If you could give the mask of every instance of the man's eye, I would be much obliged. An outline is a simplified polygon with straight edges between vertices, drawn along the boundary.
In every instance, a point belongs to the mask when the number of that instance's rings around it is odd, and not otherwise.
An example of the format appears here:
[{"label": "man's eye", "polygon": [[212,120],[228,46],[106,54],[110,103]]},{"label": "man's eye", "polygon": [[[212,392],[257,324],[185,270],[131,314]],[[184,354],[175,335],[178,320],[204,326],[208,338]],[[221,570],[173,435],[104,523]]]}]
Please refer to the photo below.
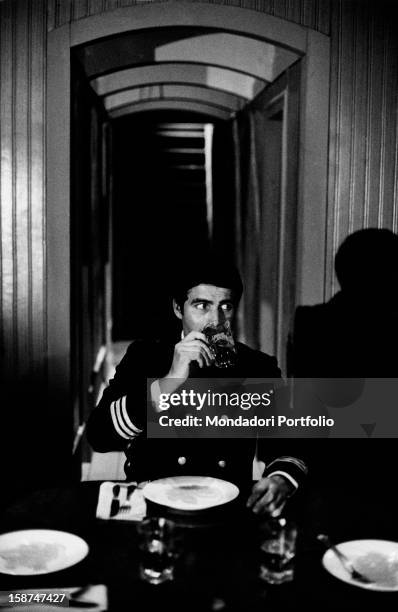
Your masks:
[{"label": "man's eye", "polygon": [[205,310],[206,306],[206,304],[204,303],[198,303],[194,306],[198,309],[201,310]]},{"label": "man's eye", "polygon": [[225,311],[231,311],[233,308],[233,304],[231,303],[227,303],[222,305],[222,309]]}]

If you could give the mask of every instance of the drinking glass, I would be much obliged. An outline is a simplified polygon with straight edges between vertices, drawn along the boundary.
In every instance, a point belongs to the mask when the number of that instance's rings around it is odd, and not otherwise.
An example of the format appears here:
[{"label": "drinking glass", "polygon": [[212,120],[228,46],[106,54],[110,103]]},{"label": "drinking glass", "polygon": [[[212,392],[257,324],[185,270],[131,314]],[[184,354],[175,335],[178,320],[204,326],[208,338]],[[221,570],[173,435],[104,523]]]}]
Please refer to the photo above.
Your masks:
[{"label": "drinking glass", "polygon": [[260,578],[270,584],[280,584],[291,581],[294,576],[294,562],[296,551],[296,546],[297,530],[296,525],[292,521],[282,517],[270,518],[266,520],[259,525],[260,537]]},{"label": "drinking glass", "polygon": [[229,320],[227,320],[219,324],[209,324],[202,330],[206,337],[210,349],[214,357],[214,365],[218,368],[228,368],[234,366],[236,359],[236,348]]},{"label": "drinking glass", "polygon": [[147,517],[137,524],[137,529],[139,537],[139,547],[141,552],[140,567],[140,577],[147,582],[154,584],[160,584],[166,581],[173,580],[174,576],[175,562],[181,551],[181,535],[179,527],[172,521],[162,517]]}]

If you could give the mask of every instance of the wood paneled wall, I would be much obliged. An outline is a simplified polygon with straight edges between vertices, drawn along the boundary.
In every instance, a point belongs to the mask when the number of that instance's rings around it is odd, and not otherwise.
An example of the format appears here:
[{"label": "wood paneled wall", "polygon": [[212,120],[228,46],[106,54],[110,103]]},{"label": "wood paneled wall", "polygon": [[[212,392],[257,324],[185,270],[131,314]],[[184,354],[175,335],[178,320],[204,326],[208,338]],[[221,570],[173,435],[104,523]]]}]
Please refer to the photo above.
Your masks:
[{"label": "wood paneled wall", "polygon": [[[331,0],[214,0],[206,0],[210,3],[216,3],[250,9],[269,14],[279,18],[285,19],[316,30],[328,35],[330,27],[330,4]],[[52,30],[69,22],[77,20],[93,15],[123,7],[143,4],[142,0],[48,0],[48,29]]]},{"label": "wood paneled wall", "polygon": [[46,51],[46,0],[15,0],[0,2],[0,38],[1,44],[0,93],[0,208],[1,212],[0,223],[1,244],[0,249],[0,360],[6,375],[28,376],[33,375],[36,381],[45,375],[46,345],[46,310],[45,173],[45,87]]},{"label": "wood paneled wall", "polygon": [[329,297],[337,288],[333,270],[333,262],[336,249],[347,234],[364,227],[383,227],[398,231],[398,125],[397,121],[398,99],[398,40],[397,19],[392,2],[358,0],[354,1],[337,0],[333,3],[332,36],[329,173],[327,248],[325,297]]}]

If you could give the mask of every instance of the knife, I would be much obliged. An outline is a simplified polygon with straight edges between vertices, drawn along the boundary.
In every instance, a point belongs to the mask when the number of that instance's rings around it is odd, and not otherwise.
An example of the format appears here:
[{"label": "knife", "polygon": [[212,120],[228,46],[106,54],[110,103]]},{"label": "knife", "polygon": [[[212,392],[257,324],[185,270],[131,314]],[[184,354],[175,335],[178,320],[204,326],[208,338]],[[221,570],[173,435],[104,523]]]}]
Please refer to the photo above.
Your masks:
[{"label": "knife", "polygon": [[68,602],[69,607],[76,608],[93,608],[98,607],[101,605],[99,603],[88,601],[79,600],[73,599],[69,599]]},{"label": "knife", "polygon": [[137,489],[137,485],[132,485],[134,484],[127,486],[127,499],[128,501],[130,497],[133,492]]},{"label": "knife", "polygon": [[113,498],[111,503],[110,512],[109,516],[112,517],[118,514],[120,507],[120,503],[118,499],[114,498]]}]

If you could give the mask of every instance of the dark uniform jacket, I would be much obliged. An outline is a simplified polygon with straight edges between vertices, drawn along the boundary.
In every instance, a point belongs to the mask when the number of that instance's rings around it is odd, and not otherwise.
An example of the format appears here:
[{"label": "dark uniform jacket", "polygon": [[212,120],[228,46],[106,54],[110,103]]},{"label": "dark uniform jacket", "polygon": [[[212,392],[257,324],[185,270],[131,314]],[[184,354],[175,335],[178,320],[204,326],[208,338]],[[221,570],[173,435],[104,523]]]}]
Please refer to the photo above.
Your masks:
[{"label": "dark uniform jacket", "polygon": [[[195,439],[150,439],[146,437],[147,378],[154,379],[165,377],[170,370],[175,345],[171,342],[157,341],[135,341],[129,347],[109,385],[105,390],[99,403],[90,416],[87,426],[88,439],[95,451],[102,452],[122,450],[126,453],[125,471],[128,480],[140,481],[180,475],[206,475],[220,478],[234,482],[241,486],[252,482],[252,466],[256,448],[256,439]],[[300,459],[282,454],[291,444],[291,440],[269,439],[259,441],[258,458],[266,463],[266,474],[278,472],[283,474],[294,484],[299,484],[306,472],[306,466]],[[227,371],[228,378],[238,377],[280,379],[280,371],[274,358],[238,342],[236,365]],[[220,370],[210,367],[202,370],[198,368],[195,377],[220,377]]]}]

